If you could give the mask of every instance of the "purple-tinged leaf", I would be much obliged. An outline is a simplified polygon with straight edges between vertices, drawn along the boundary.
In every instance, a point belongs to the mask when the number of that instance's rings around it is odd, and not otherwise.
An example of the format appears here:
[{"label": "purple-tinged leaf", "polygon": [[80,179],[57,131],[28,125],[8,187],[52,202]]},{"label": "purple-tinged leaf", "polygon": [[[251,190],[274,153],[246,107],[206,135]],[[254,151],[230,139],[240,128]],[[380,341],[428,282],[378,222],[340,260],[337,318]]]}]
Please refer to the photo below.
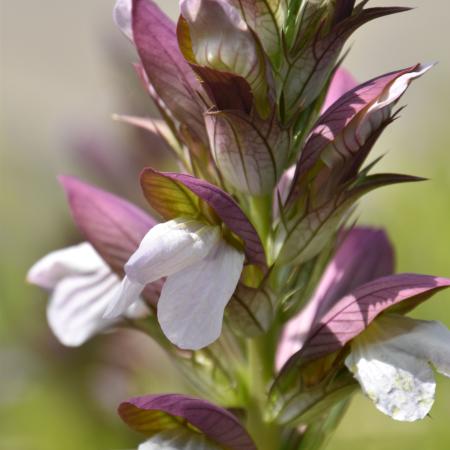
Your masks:
[{"label": "purple-tinged leaf", "polygon": [[248,261],[255,264],[264,265],[265,261],[264,251],[258,234],[237,203],[224,191],[212,184],[188,174],[169,172],[159,172],[151,168],[145,168],[141,175],[141,184],[145,197],[152,207],[167,220],[182,216],[187,217],[196,217],[200,214],[211,214],[205,209],[205,205],[210,208],[217,217],[235,234],[243,241],[245,251]]},{"label": "purple-tinged leaf", "polygon": [[185,124],[195,133],[200,140],[206,141],[204,126],[202,117],[203,109],[200,103],[198,93],[202,91],[201,85],[185,60],[178,47],[175,25],[159,8],[152,0],[133,0],[132,17],[132,24],[134,41],[150,84],[176,119]]},{"label": "purple-tinged leaf", "polygon": [[252,439],[234,415],[220,407],[201,399],[175,394],[163,394],[161,395],[151,395],[133,398],[121,404],[118,411],[124,422],[136,431],[150,435],[173,428],[183,426],[186,422],[197,429],[212,441],[230,450],[257,450]]},{"label": "purple-tinged leaf", "polygon": [[337,300],[353,289],[374,279],[393,274],[394,270],[394,249],[385,231],[380,229],[361,227],[356,227],[344,233],[344,238],[338,249],[329,264],[319,284],[316,294],[312,300],[316,302],[317,320],[324,315]]},{"label": "purple-tinged leaf", "polygon": [[290,146],[290,141],[288,131],[282,129],[274,113],[269,120],[262,120],[255,117],[253,120],[248,116],[236,111],[215,111],[205,114],[205,121],[210,142],[210,147],[217,166],[224,178],[236,189],[240,192],[252,195],[264,195],[272,191],[288,162]]},{"label": "purple-tinged leaf", "polygon": [[73,177],[65,176],[60,176],[59,179],[66,193],[73,217],[78,227],[100,255],[119,276],[123,276],[123,266],[138,246],[143,237],[155,224],[155,220],[139,208],[125,200],[119,197],[85,183]]},{"label": "purple-tinged leaf", "polygon": [[357,288],[334,304],[330,309],[311,330],[302,349],[287,362],[288,367],[300,360],[311,361],[336,351],[344,347],[349,341],[357,336],[380,314],[398,307],[407,308],[409,302],[414,308],[420,302],[428,298],[439,290],[450,286],[450,279],[414,274],[397,274],[376,279]]},{"label": "purple-tinged leaf", "polygon": [[422,75],[430,67],[425,67],[418,64],[409,68],[389,73],[371,80],[349,91],[328,108],[316,124],[305,146],[298,164],[298,173],[297,178],[301,178],[321,157],[327,165],[338,164],[352,158],[356,152],[363,147],[368,139],[391,117],[392,107],[399,99],[406,90],[412,80]]},{"label": "purple-tinged leaf", "polygon": [[259,43],[241,15],[240,11],[226,0],[181,0],[180,7],[182,16],[187,24],[187,28],[183,26],[183,33],[179,34],[183,39],[180,45],[184,55],[191,63],[240,76],[246,80],[250,86],[254,97],[255,106],[261,117],[265,117],[269,114],[268,93],[268,84],[266,78],[266,63],[264,55]]},{"label": "purple-tinged leaf", "polygon": [[385,232],[379,229],[357,227],[343,233],[344,237],[335,254],[327,266],[314,294],[303,310],[285,325],[277,353],[277,366],[279,370],[289,358],[302,347],[306,337],[311,329],[336,302],[347,293],[365,283],[380,277],[392,274],[394,270],[394,250]]},{"label": "purple-tinged leaf", "polygon": [[377,174],[366,176],[359,180],[355,186],[352,191],[354,195],[360,196],[366,193],[376,189],[382,187],[394,184],[414,182],[425,181],[427,179],[420,177],[400,174],[382,173],[381,174]]},{"label": "purple-tinged leaf", "polygon": [[340,22],[323,37],[315,37],[307,47],[302,49],[289,65],[283,77],[284,110],[283,115],[287,121],[299,111],[303,111],[318,97],[330,75],[343,46],[352,33],[365,23],[384,16],[408,10],[407,8],[382,7],[378,8],[360,9],[351,16]]}]

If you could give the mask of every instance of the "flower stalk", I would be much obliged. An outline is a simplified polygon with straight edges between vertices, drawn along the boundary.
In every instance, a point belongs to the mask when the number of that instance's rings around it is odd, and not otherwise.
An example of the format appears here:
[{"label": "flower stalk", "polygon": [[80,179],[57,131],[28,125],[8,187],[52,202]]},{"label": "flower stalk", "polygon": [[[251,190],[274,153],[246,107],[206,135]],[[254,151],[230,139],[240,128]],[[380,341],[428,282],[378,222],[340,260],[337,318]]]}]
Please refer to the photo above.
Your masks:
[{"label": "flower stalk", "polygon": [[259,449],[267,449],[276,448],[280,440],[280,429],[276,423],[267,420],[266,415],[266,405],[267,393],[273,374],[273,362],[267,349],[267,340],[265,337],[257,337],[249,341],[248,346],[248,365],[249,369],[248,380],[249,395],[247,408],[249,412],[248,428],[251,435],[257,437],[256,444]]}]

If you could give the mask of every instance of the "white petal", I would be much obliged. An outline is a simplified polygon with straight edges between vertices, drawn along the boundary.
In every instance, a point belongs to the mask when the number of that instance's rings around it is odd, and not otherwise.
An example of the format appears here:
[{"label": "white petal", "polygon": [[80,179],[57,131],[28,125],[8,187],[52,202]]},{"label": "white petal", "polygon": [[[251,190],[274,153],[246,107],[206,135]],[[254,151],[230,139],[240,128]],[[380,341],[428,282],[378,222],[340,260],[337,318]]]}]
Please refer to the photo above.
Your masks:
[{"label": "white petal", "polygon": [[88,273],[93,273],[101,269],[105,269],[108,267],[89,243],[85,242],[78,245],[55,251],[47,255],[34,264],[29,271],[27,275],[28,282],[39,286],[45,289],[53,289],[60,280],[67,276],[78,275]]},{"label": "white petal", "polygon": [[220,447],[210,441],[203,435],[185,428],[178,429],[166,430],[153,436],[145,442],[139,445],[138,450],[220,450]]},{"label": "white petal", "polygon": [[196,264],[168,277],[163,287],[158,304],[158,319],[164,333],[172,343],[183,349],[197,349],[205,347],[214,341],[220,336],[224,311],[226,305],[230,299],[238,283],[243,266],[244,254],[221,240],[206,258]]},{"label": "white petal", "polygon": [[207,225],[205,223],[193,220],[176,219],[156,225],[146,234],[138,248],[125,265],[125,271],[129,279],[144,285],[177,272],[203,259],[220,239],[219,227]]},{"label": "white petal", "polygon": [[[61,343],[67,346],[80,346],[90,338],[113,325],[116,321],[109,318],[104,318],[104,310],[117,296],[120,289],[120,279],[106,268],[93,274],[67,277],[59,282],[50,298],[47,310],[47,316],[50,328]],[[142,318],[150,313],[142,299],[137,299],[132,306],[124,311],[125,316],[131,318]]]},{"label": "white petal", "polygon": [[142,283],[131,281],[126,275],[120,285],[119,289],[115,291],[114,297],[110,299],[109,303],[105,305],[103,312],[103,317],[106,319],[113,319],[125,314],[127,312],[133,314],[133,310],[140,304],[140,296],[145,286]]},{"label": "white petal", "polygon": [[435,321],[424,321],[396,315],[385,315],[379,325],[389,330],[390,334],[395,336],[390,338],[389,345],[421,358],[433,364],[437,371],[450,378],[450,332],[446,326],[439,322]]},{"label": "white petal", "polygon": [[117,0],[114,7],[113,12],[113,19],[115,23],[122,32],[133,42],[132,19],[132,0]]},{"label": "white petal", "polygon": [[[413,334],[408,333],[402,326],[403,319],[412,320],[401,316],[391,317],[386,316],[370,326],[357,338],[352,343],[352,350],[345,363],[359,381],[363,390],[374,403],[379,410],[397,420],[404,421],[412,421],[423,419],[429,412],[434,401],[435,383],[432,370],[427,359],[423,357],[421,348],[416,352],[413,346],[416,341]],[[411,346],[403,347],[402,343],[407,342],[411,338]]]},{"label": "white petal", "polygon": [[140,297],[139,298],[139,299],[130,305],[126,310],[123,315],[125,317],[129,319],[141,319],[149,316],[150,314],[150,310],[145,301]]},{"label": "white petal", "polygon": [[47,316],[50,327],[62,344],[69,346],[79,346],[94,335],[113,324],[113,320],[103,318],[105,308],[117,294],[120,284],[118,277],[107,269],[90,275],[80,275],[67,277],[58,283],[50,299],[47,309]]}]

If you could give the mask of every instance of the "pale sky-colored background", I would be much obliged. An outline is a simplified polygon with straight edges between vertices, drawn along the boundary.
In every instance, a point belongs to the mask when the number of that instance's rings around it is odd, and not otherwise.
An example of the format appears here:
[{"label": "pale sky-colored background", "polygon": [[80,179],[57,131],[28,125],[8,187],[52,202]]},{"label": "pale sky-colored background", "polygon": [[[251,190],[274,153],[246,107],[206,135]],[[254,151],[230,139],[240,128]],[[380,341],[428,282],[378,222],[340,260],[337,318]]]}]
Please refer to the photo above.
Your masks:
[{"label": "pale sky-colored background", "polygon": [[[46,327],[43,307],[34,306],[35,290],[23,286],[24,274],[33,261],[41,255],[66,243],[68,229],[73,229],[64,199],[55,179],[57,173],[81,174],[85,173],[68,150],[68,137],[75,132],[94,133],[126,146],[128,136],[124,126],[110,121],[111,112],[137,113],[127,105],[151,106],[127,62],[135,59],[129,45],[112,24],[111,15],[113,0],[42,0],[14,1],[0,0],[0,359],[2,345],[26,350],[27,340]],[[398,248],[400,270],[419,271],[450,276],[450,25],[450,2],[444,0],[414,1],[403,0],[402,5],[416,8],[411,12],[381,19],[364,27],[350,39],[351,51],[344,65],[361,81],[418,62],[440,62],[433,70],[412,86],[402,102],[409,106],[376,146],[378,154],[389,152],[382,164],[384,169],[430,177],[431,181],[419,185],[390,188],[370,196],[361,207],[362,221],[386,226]],[[368,401],[359,396],[329,449],[338,450],[351,445],[355,448],[376,449],[450,449],[450,381],[441,379],[434,416],[420,424],[404,425],[389,421],[376,412]],[[450,295],[444,294],[418,311],[426,318],[438,318],[450,326]],[[159,0],[158,4],[175,16],[178,2]],[[34,449],[52,450],[59,448],[69,449],[69,445],[35,444]],[[117,52],[125,56],[119,68],[111,55]],[[371,5],[391,5],[391,1],[372,1]],[[51,401],[49,393],[41,397],[44,403]],[[12,416],[11,421],[21,423],[21,417]],[[80,421],[77,436],[84,432]],[[86,442],[77,448],[91,449]],[[63,406],[66,399],[65,392],[60,401]],[[86,178],[97,181],[90,173]]]}]

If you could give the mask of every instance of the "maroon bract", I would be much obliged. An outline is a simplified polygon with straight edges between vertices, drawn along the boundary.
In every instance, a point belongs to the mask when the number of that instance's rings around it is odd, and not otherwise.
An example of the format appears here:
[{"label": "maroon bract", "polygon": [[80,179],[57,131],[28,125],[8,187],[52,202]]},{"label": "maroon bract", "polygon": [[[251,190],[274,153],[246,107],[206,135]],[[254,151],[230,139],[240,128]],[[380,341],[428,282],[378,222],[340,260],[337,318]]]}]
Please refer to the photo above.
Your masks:
[{"label": "maroon bract", "polygon": [[73,177],[60,176],[59,179],[66,193],[73,217],[78,227],[102,257],[117,274],[122,275],[124,264],[135,250],[144,236],[156,223],[152,217],[136,206],[121,198],[85,183]]},{"label": "maroon bract", "polygon": [[234,415],[224,409],[204,400],[177,394],[163,394],[161,395],[151,395],[133,398],[121,404],[118,411],[122,419],[134,430],[150,435],[166,429],[183,425],[183,419],[196,428],[214,442],[231,450],[256,450],[256,446],[247,432]]},{"label": "maroon bract", "polygon": [[[188,174],[169,172],[159,172],[151,168],[146,168],[141,175],[141,184],[145,195],[151,206],[155,208],[166,220],[175,217],[185,215],[198,215],[199,207],[191,204],[192,202],[180,186],[183,187],[210,206],[221,220],[238,236],[243,240],[246,254],[250,263],[265,265],[265,259],[263,247],[256,231],[239,206],[230,195],[212,184]],[[171,202],[167,204],[168,186],[171,186],[178,195],[175,201],[173,196]],[[167,184],[161,185],[161,183],[167,183],[167,179],[172,181]]]},{"label": "maroon bract", "polygon": [[203,109],[200,102],[199,94],[202,90],[200,83],[179,50],[177,41],[175,24],[167,17],[152,0],[133,0],[132,26],[134,41],[149,81],[161,100],[165,103],[177,120],[186,124],[201,140],[205,135],[204,124],[202,119]]}]

